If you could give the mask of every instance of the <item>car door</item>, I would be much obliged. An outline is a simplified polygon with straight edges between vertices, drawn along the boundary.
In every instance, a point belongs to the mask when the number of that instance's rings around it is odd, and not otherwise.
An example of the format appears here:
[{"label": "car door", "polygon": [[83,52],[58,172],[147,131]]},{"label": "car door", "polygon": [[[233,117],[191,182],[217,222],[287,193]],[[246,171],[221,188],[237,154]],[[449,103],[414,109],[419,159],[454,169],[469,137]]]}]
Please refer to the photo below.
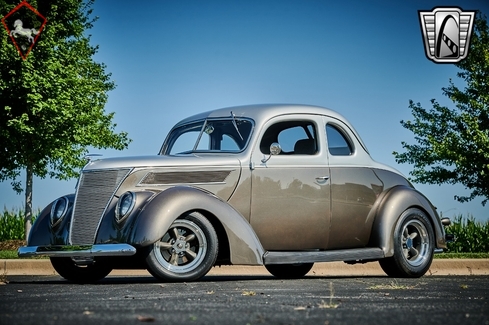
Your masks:
[{"label": "car door", "polygon": [[370,165],[371,159],[369,155],[353,132],[347,125],[336,119],[324,117],[324,121],[327,140],[327,148],[330,171],[331,197],[331,225],[328,249],[340,249],[360,247],[365,247],[368,243],[375,213],[371,213],[373,206],[385,186]]},{"label": "car door", "polygon": [[[320,116],[309,115],[288,115],[274,118],[267,122],[262,130],[252,155],[251,213],[250,222],[265,249],[270,250],[298,250],[321,249],[326,248],[328,241],[330,221],[330,196],[329,169],[327,163],[327,155],[324,144],[325,140],[324,127]],[[270,147],[271,143],[279,143],[282,151],[277,155],[270,155]]]}]

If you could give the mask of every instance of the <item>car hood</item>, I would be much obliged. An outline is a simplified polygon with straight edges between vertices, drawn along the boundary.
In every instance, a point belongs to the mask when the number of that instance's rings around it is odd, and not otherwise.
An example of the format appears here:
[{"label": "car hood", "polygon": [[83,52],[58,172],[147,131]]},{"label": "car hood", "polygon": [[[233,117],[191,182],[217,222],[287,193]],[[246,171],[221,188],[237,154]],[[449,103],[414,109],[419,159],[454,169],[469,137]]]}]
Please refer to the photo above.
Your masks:
[{"label": "car hood", "polygon": [[214,156],[198,156],[194,155],[170,156],[153,155],[151,156],[127,157],[107,158],[90,161],[84,168],[85,171],[90,170],[108,169],[129,168],[160,167],[181,167],[204,166],[240,166],[240,160],[233,156],[227,156],[219,155],[218,157]]}]

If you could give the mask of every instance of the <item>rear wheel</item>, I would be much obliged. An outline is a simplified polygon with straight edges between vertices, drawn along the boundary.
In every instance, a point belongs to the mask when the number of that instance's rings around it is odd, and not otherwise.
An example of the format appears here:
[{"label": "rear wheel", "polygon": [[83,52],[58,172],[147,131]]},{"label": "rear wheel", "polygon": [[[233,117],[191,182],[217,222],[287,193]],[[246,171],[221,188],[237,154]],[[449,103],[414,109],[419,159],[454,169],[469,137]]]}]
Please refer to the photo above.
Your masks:
[{"label": "rear wheel", "polygon": [[285,279],[295,279],[300,278],[306,275],[310,271],[314,264],[315,263],[302,263],[300,264],[271,264],[265,265],[266,269],[273,275],[278,278]]},{"label": "rear wheel", "polygon": [[194,212],[175,220],[163,237],[158,241],[149,247],[149,252],[146,258],[148,270],[152,275],[161,280],[168,281],[191,281],[196,280],[204,276],[214,264],[216,260],[218,251],[218,237],[211,223],[201,214]]},{"label": "rear wheel", "polygon": [[77,265],[73,259],[69,257],[51,257],[50,259],[53,267],[59,275],[69,281],[77,283],[93,283],[98,281],[106,277],[112,270],[112,269],[106,262],[94,260],[93,264],[85,265]]},{"label": "rear wheel", "polygon": [[430,222],[423,211],[415,208],[410,208],[401,215],[401,222],[399,227],[395,230],[394,237],[394,256],[383,259],[379,261],[381,267],[387,275],[395,277],[421,277],[427,272],[432,262],[434,251],[434,236],[432,227]]}]

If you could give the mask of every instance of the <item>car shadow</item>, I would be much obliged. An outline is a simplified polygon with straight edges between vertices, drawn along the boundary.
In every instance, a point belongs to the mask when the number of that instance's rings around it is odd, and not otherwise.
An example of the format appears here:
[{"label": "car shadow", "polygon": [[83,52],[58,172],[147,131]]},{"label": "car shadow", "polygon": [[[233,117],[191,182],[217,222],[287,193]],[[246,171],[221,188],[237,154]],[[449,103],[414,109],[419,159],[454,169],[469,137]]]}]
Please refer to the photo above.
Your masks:
[{"label": "car shadow", "polygon": [[[280,279],[270,275],[208,275],[196,281],[190,282],[171,282],[161,281],[151,276],[136,276],[132,275],[122,276],[119,275],[115,276],[110,276],[110,275],[96,283],[84,284],[77,284],[80,285],[102,285],[125,284],[174,284],[183,283],[187,284],[194,283],[223,282],[264,281],[280,281],[284,282],[305,281],[310,281],[330,279],[350,279],[359,278],[363,279],[382,278],[386,278],[387,276],[372,275],[356,276],[324,276],[310,275],[297,279]],[[57,275],[42,276],[26,275],[14,275],[7,278],[9,284],[41,284],[45,285],[62,284],[77,285],[76,283],[68,281]]]}]

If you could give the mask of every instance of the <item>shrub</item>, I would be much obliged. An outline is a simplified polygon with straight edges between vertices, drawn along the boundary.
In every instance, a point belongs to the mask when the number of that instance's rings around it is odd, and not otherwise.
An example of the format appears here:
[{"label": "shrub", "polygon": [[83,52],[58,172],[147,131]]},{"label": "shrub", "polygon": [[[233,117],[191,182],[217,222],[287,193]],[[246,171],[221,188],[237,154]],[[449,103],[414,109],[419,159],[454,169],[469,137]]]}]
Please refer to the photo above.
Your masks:
[{"label": "shrub", "polygon": [[24,213],[21,209],[9,211],[5,208],[3,213],[0,216],[0,241],[12,240],[19,239],[19,240],[24,239],[25,230],[24,221]]}]

